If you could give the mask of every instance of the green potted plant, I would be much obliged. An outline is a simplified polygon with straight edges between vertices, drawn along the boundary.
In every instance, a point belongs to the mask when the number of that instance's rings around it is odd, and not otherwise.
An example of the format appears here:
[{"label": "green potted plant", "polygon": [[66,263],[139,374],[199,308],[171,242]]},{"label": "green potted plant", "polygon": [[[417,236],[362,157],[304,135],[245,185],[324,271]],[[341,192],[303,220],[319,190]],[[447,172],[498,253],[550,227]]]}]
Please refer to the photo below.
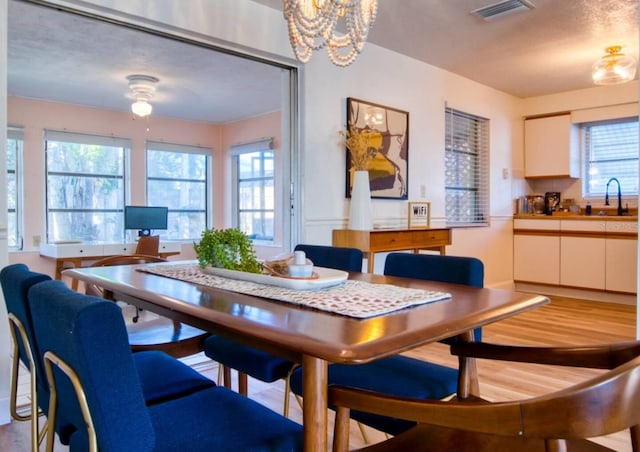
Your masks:
[{"label": "green potted plant", "polygon": [[198,243],[194,243],[194,248],[197,255],[199,264],[201,268],[209,267],[214,267],[245,272],[258,273],[262,273],[262,264],[257,260],[252,240],[244,233],[236,228],[228,228],[226,229],[208,229],[204,230]]}]

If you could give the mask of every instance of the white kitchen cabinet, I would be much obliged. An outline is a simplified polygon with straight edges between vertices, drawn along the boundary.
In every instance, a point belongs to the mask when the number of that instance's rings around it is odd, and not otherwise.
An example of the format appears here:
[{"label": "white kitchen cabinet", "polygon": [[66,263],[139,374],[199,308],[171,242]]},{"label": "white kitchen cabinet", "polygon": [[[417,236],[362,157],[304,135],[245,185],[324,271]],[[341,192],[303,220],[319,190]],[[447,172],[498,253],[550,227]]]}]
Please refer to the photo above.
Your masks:
[{"label": "white kitchen cabinet", "polygon": [[624,240],[608,239],[606,246],[606,277],[605,286],[606,290],[610,291],[632,293],[636,293],[637,287],[637,260],[638,244],[637,240]]},{"label": "white kitchen cabinet", "polygon": [[546,236],[518,235],[514,237],[514,280],[547,284],[559,285],[560,245],[560,237]]},{"label": "white kitchen cabinet", "polygon": [[572,123],[570,114],[525,119],[525,177],[532,178],[570,177],[577,179],[580,175],[579,140],[578,127]]},{"label": "white kitchen cabinet", "polygon": [[[561,222],[560,228],[561,232],[560,271],[560,284],[564,286],[605,290],[605,257],[606,241],[604,235],[606,231],[606,222],[589,220],[569,220]],[[583,234],[586,236],[572,236],[572,234]]]},{"label": "white kitchen cabinet", "polygon": [[[606,257],[605,261],[606,269],[606,275],[605,286],[606,290],[610,291],[630,293],[636,293],[637,287],[638,240],[631,238],[606,239]],[[607,231],[611,233],[633,233],[637,238],[638,222],[607,222]]]},{"label": "white kitchen cabinet", "polygon": [[514,280],[518,281],[557,285],[559,284],[560,248],[560,239],[559,235],[560,221],[549,219],[540,220],[532,219],[515,219],[514,224],[514,230],[519,231],[514,237]]},{"label": "white kitchen cabinet", "polygon": [[599,216],[586,219],[571,219],[553,220],[548,217],[535,218],[514,220],[514,281],[520,282],[548,284],[566,287],[635,294],[637,289],[638,229],[638,221],[611,221]]},{"label": "white kitchen cabinet", "polygon": [[605,290],[605,238],[599,238],[567,237],[562,237],[561,242],[560,259],[561,263],[560,268],[560,284],[563,286]]}]

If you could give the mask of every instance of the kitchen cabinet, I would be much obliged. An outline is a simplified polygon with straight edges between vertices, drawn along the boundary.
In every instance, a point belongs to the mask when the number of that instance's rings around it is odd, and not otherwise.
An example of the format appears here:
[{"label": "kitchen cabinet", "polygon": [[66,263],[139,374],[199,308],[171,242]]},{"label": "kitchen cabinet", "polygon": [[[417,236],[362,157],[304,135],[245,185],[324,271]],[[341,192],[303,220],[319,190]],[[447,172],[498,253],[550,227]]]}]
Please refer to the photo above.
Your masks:
[{"label": "kitchen cabinet", "polygon": [[515,220],[514,228],[520,229],[523,233],[514,236],[514,280],[546,284],[558,285],[560,272],[560,239],[557,233],[561,222],[554,220],[545,221],[529,220]]},{"label": "kitchen cabinet", "polygon": [[562,114],[553,116],[525,119],[525,178],[554,178],[561,177],[578,178],[580,174],[579,137],[577,125],[571,123],[571,114]]},{"label": "kitchen cabinet", "polygon": [[560,285],[565,286],[605,290],[605,250],[606,242],[604,236],[598,236],[605,233],[605,221],[583,221],[577,220],[575,221],[561,221],[561,229],[562,235],[560,239],[561,243],[560,250]]},{"label": "kitchen cabinet", "polygon": [[613,234],[618,233],[635,233],[635,239],[631,237],[606,240],[606,257],[605,261],[606,271],[605,289],[609,291],[632,293],[636,293],[637,289],[637,277],[638,245],[637,236],[638,226],[638,222],[618,222],[614,223],[607,223],[607,231]]},{"label": "kitchen cabinet", "polygon": [[601,217],[580,218],[558,220],[540,216],[539,219],[514,219],[514,281],[521,282],[556,285],[564,287],[588,289],[612,292],[635,294],[637,290],[638,226],[637,221],[607,220]]}]

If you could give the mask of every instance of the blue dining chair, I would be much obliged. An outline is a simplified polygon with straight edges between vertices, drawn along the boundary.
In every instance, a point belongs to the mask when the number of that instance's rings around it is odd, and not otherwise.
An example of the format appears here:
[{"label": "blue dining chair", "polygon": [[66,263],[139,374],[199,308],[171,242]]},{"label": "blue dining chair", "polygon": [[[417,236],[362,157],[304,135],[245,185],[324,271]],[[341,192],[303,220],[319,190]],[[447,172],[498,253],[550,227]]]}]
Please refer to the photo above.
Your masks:
[{"label": "blue dining chair", "polygon": [[[41,442],[46,431],[44,427],[39,433],[38,417],[33,415],[40,408],[44,414],[48,413],[49,392],[44,370],[40,349],[33,333],[33,322],[28,301],[28,292],[31,287],[40,282],[51,280],[48,275],[30,271],[25,264],[13,264],[0,269],[0,280],[7,308],[14,345],[12,368],[11,410],[13,415],[17,410],[16,406],[18,366],[18,360],[22,361],[29,372],[30,380],[31,409],[28,416],[22,416],[23,420],[32,420],[32,442],[33,450],[38,450],[37,444]],[[154,351],[147,351],[134,354],[134,362],[141,381],[145,402],[149,405],[185,396],[203,389],[215,386],[213,382],[196,371],[186,366],[178,365],[162,353]],[[55,427],[61,442],[66,445],[76,426],[60,417]]]},{"label": "blue dining chair", "polygon": [[[15,264],[4,267],[0,272],[0,280],[9,318],[9,329],[12,337],[13,349],[12,357],[11,378],[10,410],[12,418],[19,421],[31,421],[31,451],[37,451],[46,430],[46,426],[40,431],[39,422],[39,415],[48,413],[48,387],[43,379],[44,371],[34,346],[32,324],[28,306],[26,302],[28,290],[37,283],[51,279],[48,275],[31,272],[25,264]],[[30,408],[28,413],[22,415],[18,413],[17,404],[17,393],[20,361],[29,373]],[[67,445],[73,427],[62,421],[58,429],[61,442]]]},{"label": "blue dining chair", "polygon": [[[35,338],[40,347],[50,388],[49,418],[53,421],[60,415],[79,426],[70,439],[70,451],[85,450],[107,452],[136,451],[205,451],[220,450],[293,451],[302,449],[302,426],[249,399],[222,387],[214,386],[174,399],[150,405],[146,404],[138,371],[128,343],[125,325],[120,310],[114,303],[75,292],[59,281],[44,281],[32,287],[28,295],[33,321]],[[53,450],[53,433],[50,425],[46,450]],[[168,355],[164,355],[178,366],[189,367]]]},{"label": "blue dining chair", "polygon": [[[458,370],[402,355],[396,355],[369,363],[360,365],[333,364],[328,367],[328,385],[341,385],[409,398],[439,400],[450,396],[457,391]],[[445,256],[424,254],[392,253],[386,257],[384,273],[388,275],[461,284],[477,287],[483,287],[484,271],[482,262],[474,258]],[[353,410],[350,417],[360,423],[392,435],[396,435],[414,426],[415,422]],[[302,378],[303,368],[298,368],[291,375],[291,390],[297,395],[302,395]],[[481,340],[477,332],[477,340]]]},{"label": "blue dining chair", "polygon": [[[206,339],[204,345],[204,351],[206,355],[224,367],[226,387],[230,386],[230,378],[229,369],[236,369],[238,373],[238,385],[240,394],[247,395],[247,375],[264,382],[271,383],[281,379],[285,379],[285,393],[283,414],[288,417],[289,405],[289,377],[292,371],[296,368],[297,364],[289,360],[237,342],[221,336],[213,335]],[[336,269],[346,271],[361,271],[362,267],[363,254],[361,250],[353,248],[298,244],[293,251],[305,251],[306,256],[313,262],[314,266]]]}]

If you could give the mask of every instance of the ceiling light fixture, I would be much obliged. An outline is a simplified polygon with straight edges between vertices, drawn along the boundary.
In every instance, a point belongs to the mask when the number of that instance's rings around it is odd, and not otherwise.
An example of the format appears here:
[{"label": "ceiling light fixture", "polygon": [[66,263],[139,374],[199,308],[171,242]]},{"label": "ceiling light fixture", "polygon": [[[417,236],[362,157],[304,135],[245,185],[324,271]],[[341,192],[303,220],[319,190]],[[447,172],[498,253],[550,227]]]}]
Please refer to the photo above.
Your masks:
[{"label": "ceiling light fixture", "polygon": [[620,53],[622,46],[616,45],[605,48],[606,54],[593,64],[592,71],[593,83],[601,85],[611,85],[625,83],[634,79],[636,71],[636,62],[633,57]]},{"label": "ceiling light fixture", "polygon": [[[337,66],[343,67],[351,64],[362,50],[366,41],[368,33],[375,19],[377,12],[377,0],[284,0],[283,14],[288,23],[289,38],[295,55],[298,60],[304,63],[309,61],[314,50],[319,50],[326,47],[330,61]],[[342,18],[346,34],[338,34],[336,27]]]},{"label": "ceiling light fixture", "polygon": [[131,108],[132,112],[136,115],[142,117],[148,116],[152,111],[152,106],[149,102],[155,93],[156,88],[155,84],[159,82],[159,79],[155,77],[146,75],[136,75],[128,75],[127,78],[131,92],[129,97],[136,100],[132,103]]}]

